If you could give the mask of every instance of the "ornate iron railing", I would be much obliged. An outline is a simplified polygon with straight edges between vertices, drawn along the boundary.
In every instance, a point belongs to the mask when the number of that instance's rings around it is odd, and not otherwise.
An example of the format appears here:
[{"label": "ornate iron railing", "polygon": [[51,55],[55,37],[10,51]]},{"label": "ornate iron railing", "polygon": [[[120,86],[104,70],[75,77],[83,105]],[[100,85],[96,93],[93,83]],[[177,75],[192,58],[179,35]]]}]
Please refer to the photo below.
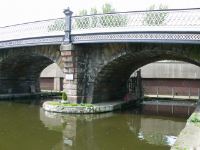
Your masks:
[{"label": "ornate iron railing", "polygon": [[56,44],[78,43],[119,42],[157,42],[194,43],[200,43],[200,9],[198,8],[196,9],[168,10],[135,11],[134,12],[114,13],[92,15],[80,16],[72,16],[72,12],[68,9],[64,10],[66,17],[64,18],[55,19],[28,23],[4,27],[0,27],[0,48],[9,47],[28,45]]},{"label": "ornate iron railing", "polygon": [[159,30],[160,26],[163,30],[167,27],[174,28],[174,27],[179,28],[187,28],[198,27],[199,29],[200,23],[200,9],[185,9],[183,10],[160,10],[142,11],[126,12],[122,13],[118,13],[100,14],[96,15],[78,16],[72,17],[72,31],[79,30],[83,30],[104,29],[110,29],[115,28],[128,29],[132,29],[132,30],[140,28],[140,29],[148,27],[148,29],[150,29],[149,27],[153,28],[157,28]]},{"label": "ornate iron railing", "polygon": [[97,15],[77,16],[71,18],[71,40],[74,44],[77,43],[92,43],[115,42],[151,42],[174,43],[200,43],[200,8],[195,9],[163,10],[137,11],[131,12],[117,13],[101,14]]},{"label": "ornate iron railing", "polygon": [[60,19],[55,19],[40,21],[27,23],[15,25],[3,27],[0,28],[0,41],[10,40],[15,39],[20,39],[36,37],[47,36],[64,35],[65,23],[65,22],[64,18],[58,18]]}]

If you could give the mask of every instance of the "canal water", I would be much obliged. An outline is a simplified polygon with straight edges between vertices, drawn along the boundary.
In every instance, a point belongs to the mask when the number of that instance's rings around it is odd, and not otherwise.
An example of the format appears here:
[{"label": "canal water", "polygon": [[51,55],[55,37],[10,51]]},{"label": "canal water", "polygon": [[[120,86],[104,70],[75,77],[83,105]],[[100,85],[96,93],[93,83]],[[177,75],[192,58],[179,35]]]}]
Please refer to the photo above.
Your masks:
[{"label": "canal water", "polygon": [[131,108],[107,113],[78,115],[72,114],[63,114],[46,112],[40,107],[45,100],[33,100],[24,102],[16,101],[12,102],[0,101],[0,150],[128,150],[132,149],[137,150],[169,150],[173,144],[181,130],[184,128],[189,114],[185,113],[185,115],[180,114],[180,118],[177,114],[175,116],[164,113],[154,112],[153,108],[142,106],[142,109],[136,108]]}]

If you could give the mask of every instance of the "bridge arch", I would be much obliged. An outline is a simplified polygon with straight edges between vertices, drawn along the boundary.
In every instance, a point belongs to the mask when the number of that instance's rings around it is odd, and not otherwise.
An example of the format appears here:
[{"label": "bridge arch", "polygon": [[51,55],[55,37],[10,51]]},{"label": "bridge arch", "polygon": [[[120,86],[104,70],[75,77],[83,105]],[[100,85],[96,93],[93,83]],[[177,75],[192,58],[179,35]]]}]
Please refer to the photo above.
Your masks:
[{"label": "bridge arch", "polygon": [[6,94],[8,93],[8,89],[12,88],[12,93],[29,93],[30,91],[30,87],[31,85],[35,87],[36,92],[40,92],[40,74],[44,68],[53,63],[56,62],[61,69],[63,68],[62,58],[59,49],[60,46],[56,45],[52,46],[44,46],[24,47],[8,49],[4,49],[0,51],[0,94]]},{"label": "bridge arch", "polygon": [[[161,44],[153,43],[149,44],[143,43],[108,43],[106,44],[89,45],[89,53],[88,51],[89,56],[88,61],[88,81],[86,91],[87,97],[86,102],[90,103],[94,103],[102,101],[108,101],[113,100],[118,98],[120,91],[123,91],[122,87],[126,87],[126,83],[131,74],[136,70],[141,67],[145,65],[156,61],[163,60],[178,60],[187,62],[195,65],[200,66],[200,45],[180,44]],[[124,93],[121,93],[123,97]]]}]

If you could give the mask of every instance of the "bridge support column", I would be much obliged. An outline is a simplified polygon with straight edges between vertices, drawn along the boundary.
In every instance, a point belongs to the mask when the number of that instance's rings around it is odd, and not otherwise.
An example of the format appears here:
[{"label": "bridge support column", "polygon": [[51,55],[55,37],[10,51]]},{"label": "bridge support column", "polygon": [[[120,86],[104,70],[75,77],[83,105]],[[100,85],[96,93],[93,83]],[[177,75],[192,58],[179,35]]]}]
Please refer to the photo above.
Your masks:
[{"label": "bridge support column", "polygon": [[85,81],[84,83],[85,73],[86,64],[85,57],[85,53],[80,46],[77,46],[70,44],[66,45],[61,45],[60,49],[61,51],[62,59],[64,66],[64,71],[65,77],[63,83],[63,91],[65,91],[68,96],[68,100],[71,102],[75,102],[79,103],[84,102],[84,97]]}]

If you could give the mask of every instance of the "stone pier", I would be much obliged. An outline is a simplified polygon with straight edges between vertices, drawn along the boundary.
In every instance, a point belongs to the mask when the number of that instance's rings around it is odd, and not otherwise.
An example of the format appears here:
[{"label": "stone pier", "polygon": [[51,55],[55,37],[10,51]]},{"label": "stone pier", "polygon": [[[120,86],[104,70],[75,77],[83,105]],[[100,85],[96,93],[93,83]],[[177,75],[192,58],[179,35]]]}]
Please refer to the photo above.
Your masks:
[{"label": "stone pier", "polygon": [[86,54],[82,49],[80,46],[75,46],[71,44],[67,45],[61,45],[60,49],[61,51],[62,59],[64,66],[64,71],[65,75],[63,83],[63,91],[65,91],[66,92],[68,96],[68,100],[71,102],[75,102],[79,103],[84,102],[84,93],[85,85],[84,81],[85,77],[85,71],[87,63],[87,59]]}]

